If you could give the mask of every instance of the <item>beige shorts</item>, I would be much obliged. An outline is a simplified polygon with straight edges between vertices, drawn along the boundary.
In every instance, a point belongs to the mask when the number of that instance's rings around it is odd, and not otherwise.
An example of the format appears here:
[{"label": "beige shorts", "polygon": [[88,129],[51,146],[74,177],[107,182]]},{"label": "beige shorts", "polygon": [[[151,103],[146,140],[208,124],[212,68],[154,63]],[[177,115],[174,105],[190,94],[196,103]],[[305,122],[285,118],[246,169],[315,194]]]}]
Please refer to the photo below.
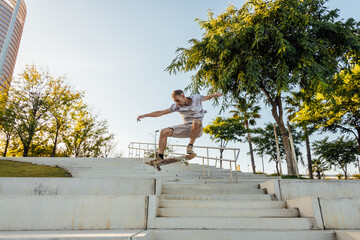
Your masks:
[{"label": "beige shorts", "polygon": [[[181,125],[176,125],[168,128],[170,128],[174,130],[174,131],[171,137],[180,138],[189,138],[190,136],[190,132],[192,128],[192,124],[179,124]],[[203,128],[201,125],[201,130],[197,138],[202,136],[202,132]]]}]

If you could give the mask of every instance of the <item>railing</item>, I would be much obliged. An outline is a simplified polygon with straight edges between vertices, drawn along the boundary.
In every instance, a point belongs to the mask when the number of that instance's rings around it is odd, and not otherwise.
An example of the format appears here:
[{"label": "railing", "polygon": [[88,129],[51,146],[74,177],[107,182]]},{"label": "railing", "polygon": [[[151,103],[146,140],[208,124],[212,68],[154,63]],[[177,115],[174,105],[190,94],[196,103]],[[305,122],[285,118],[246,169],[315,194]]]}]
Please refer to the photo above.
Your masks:
[{"label": "railing", "polygon": [[[201,149],[206,150],[206,157],[198,154],[195,158],[202,159],[203,171],[203,177],[205,177],[205,160],[206,158],[207,172],[207,177],[210,177],[210,161],[215,161],[215,167],[217,167],[217,163],[220,162],[220,169],[222,166],[222,162],[229,162],[230,168],[230,182],[232,183],[233,179],[233,175],[232,164],[234,164],[234,168],[236,176],[236,182],[238,181],[237,174],[237,161],[239,156],[240,150],[239,148],[224,148],[216,147],[198,146],[194,146],[194,149]],[[146,153],[148,157],[153,153],[155,158],[156,147],[155,143],[131,142],[128,147],[129,149],[129,157],[139,158],[143,158],[143,161],[145,161]],[[214,157],[210,156],[210,150],[221,150],[225,153],[231,151],[233,152],[233,158],[229,159]],[[180,155],[184,155],[185,149],[182,153],[174,152],[177,150],[174,148],[186,148],[188,145],[173,145],[169,144],[171,145],[167,145],[166,154],[171,156]],[[199,152],[195,150],[196,154]]]}]

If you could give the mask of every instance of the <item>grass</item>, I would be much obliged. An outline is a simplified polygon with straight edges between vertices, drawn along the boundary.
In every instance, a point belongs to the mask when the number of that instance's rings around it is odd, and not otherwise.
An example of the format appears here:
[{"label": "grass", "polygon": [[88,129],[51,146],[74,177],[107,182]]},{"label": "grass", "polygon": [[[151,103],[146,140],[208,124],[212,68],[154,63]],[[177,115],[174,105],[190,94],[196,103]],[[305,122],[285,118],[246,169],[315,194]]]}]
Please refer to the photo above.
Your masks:
[{"label": "grass", "polygon": [[298,178],[297,176],[289,175],[284,175],[280,178],[285,179],[306,179],[308,178],[304,178],[301,176]]},{"label": "grass", "polygon": [[0,177],[72,177],[70,176],[72,175],[62,168],[31,164],[31,163],[16,162],[14,161],[0,160]]}]

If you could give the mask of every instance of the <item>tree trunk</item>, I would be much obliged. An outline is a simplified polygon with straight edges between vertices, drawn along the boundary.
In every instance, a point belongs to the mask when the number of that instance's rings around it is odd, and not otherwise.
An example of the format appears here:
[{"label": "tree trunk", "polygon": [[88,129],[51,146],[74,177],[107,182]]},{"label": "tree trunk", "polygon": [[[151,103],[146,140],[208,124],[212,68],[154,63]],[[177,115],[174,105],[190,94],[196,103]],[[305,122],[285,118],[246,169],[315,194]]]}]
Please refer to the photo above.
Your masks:
[{"label": "tree trunk", "polygon": [[321,179],[321,173],[322,172],[318,171],[317,172],[318,179]]},{"label": "tree trunk", "polygon": [[296,175],[296,172],[292,155],[292,151],[290,145],[287,131],[285,125],[283,121],[283,111],[282,104],[281,95],[277,95],[275,99],[273,99],[270,95],[270,94],[263,86],[259,88],[263,91],[272,107],[271,111],[272,111],[273,118],[274,118],[280,130],[281,136],[281,137],[283,141],[285,152],[287,165],[288,175]]},{"label": "tree trunk", "polygon": [[55,157],[56,155],[57,141],[58,141],[59,129],[57,129],[54,143],[53,150],[51,156],[51,157]]},{"label": "tree trunk", "polygon": [[252,169],[254,174],[256,173],[256,169],[254,157],[252,145],[252,142],[251,137],[249,131],[249,126],[247,121],[245,121],[245,126],[247,130],[247,135],[249,147],[250,155],[251,159]]},{"label": "tree trunk", "polygon": [[360,128],[356,128],[358,134],[356,138],[358,145],[358,153],[360,156]]},{"label": "tree trunk", "polygon": [[28,145],[24,145],[23,157],[27,157],[28,155],[29,150],[30,146]]},{"label": "tree trunk", "polygon": [[3,155],[3,157],[6,157],[7,153],[10,140],[10,134],[6,134],[6,143]]},{"label": "tree trunk", "polygon": [[307,158],[308,164],[309,178],[312,179],[313,179],[312,161],[311,155],[311,151],[309,137],[307,134],[307,128],[305,125],[304,130],[304,131],[306,138],[306,144]]},{"label": "tree trunk", "polygon": [[279,165],[278,161],[276,161],[276,167],[277,175],[280,176]]},{"label": "tree trunk", "polygon": [[279,127],[284,146],[286,158],[287,165],[288,175],[292,175],[292,176],[296,175],[295,167],[293,163],[292,153],[286,128],[284,123],[281,118],[279,120],[277,123]]}]

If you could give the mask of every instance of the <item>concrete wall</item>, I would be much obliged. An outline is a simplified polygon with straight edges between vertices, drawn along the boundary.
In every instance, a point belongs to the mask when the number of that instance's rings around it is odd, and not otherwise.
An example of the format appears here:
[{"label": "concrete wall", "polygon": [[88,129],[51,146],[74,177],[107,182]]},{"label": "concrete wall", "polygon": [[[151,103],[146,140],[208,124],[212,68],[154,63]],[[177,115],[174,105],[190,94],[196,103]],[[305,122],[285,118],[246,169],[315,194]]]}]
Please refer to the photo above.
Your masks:
[{"label": "concrete wall", "polygon": [[327,199],[323,198],[319,198],[319,201],[323,218],[324,225],[325,229],[360,229],[360,199],[339,198]]},{"label": "concrete wall", "polygon": [[0,178],[0,195],[151,195],[155,193],[155,179],[91,179],[69,178]]},{"label": "concrete wall", "polygon": [[360,229],[360,199],[340,198],[326,198],[308,197],[303,198],[288,200],[286,202],[288,208],[298,208],[300,213],[301,217],[311,217],[315,219],[316,224],[318,228],[331,230],[334,229]]},{"label": "concrete wall", "polygon": [[284,180],[273,180],[260,184],[260,188],[266,188],[269,194],[275,195],[279,200],[283,200],[296,199],[305,197],[310,196],[324,198],[336,198],[340,197],[349,198],[356,198],[360,199],[360,181],[356,180]]},{"label": "concrete wall", "polygon": [[324,229],[323,221],[320,207],[318,198],[312,197],[304,197],[306,198],[288,200],[286,201],[288,209],[289,208],[298,208],[300,213],[300,217],[310,218],[314,218],[315,222],[317,228]]},{"label": "concrete wall", "polygon": [[146,229],[146,224],[148,200],[148,196],[132,195],[126,195],[122,196],[0,196],[0,230],[6,231],[13,230],[50,230],[65,229],[69,230],[92,229]]}]

